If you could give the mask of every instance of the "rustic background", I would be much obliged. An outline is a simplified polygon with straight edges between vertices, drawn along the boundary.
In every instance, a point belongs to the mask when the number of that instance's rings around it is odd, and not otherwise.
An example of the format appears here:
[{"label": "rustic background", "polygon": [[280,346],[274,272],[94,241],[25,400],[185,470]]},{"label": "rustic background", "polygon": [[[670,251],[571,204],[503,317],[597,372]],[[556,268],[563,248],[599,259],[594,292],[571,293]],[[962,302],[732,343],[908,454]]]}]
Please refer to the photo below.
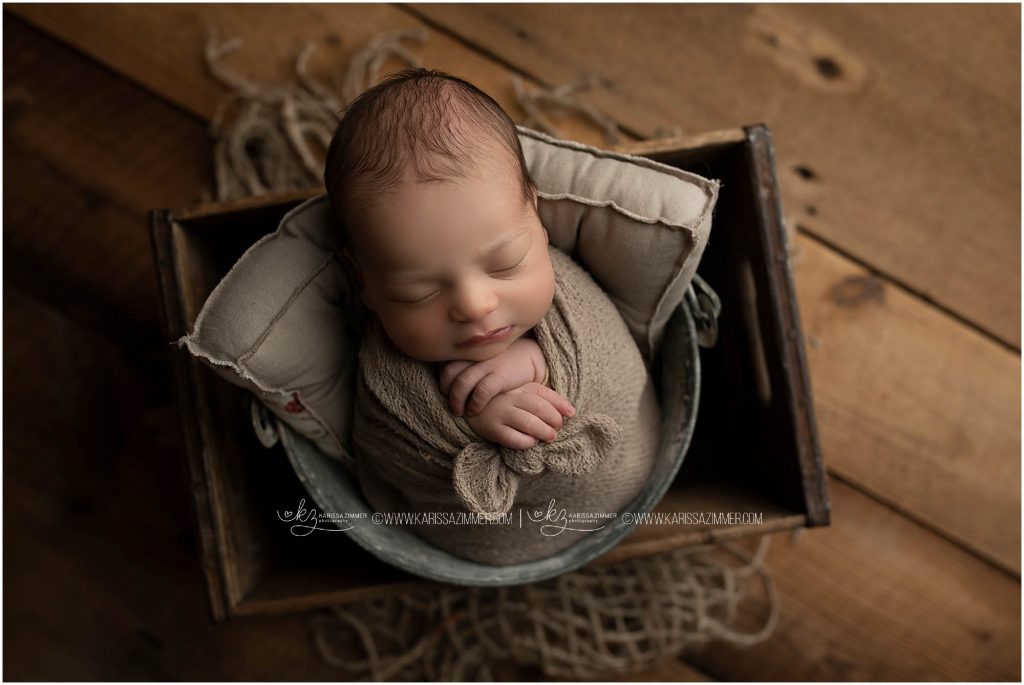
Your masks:
[{"label": "rustic background", "polygon": [[[832,502],[832,526],[799,536],[776,535],[767,560],[781,594],[782,620],[772,640],[744,651],[714,644],[643,678],[670,680],[1020,680],[1020,7],[1015,5],[794,6],[564,5],[21,6],[4,7],[4,620],[4,679],[328,680],[338,673],[318,659],[301,615],[210,624],[169,380],[167,341],[161,338],[145,214],[148,209],[191,205],[214,186],[207,124],[223,91],[201,61],[208,26],[246,43],[225,61],[255,82],[290,80],[295,57],[307,40],[318,46],[309,69],[325,79],[345,68],[349,56],[379,32],[412,27],[431,29],[418,53],[425,63],[480,84],[521,121],[509,78],[516,73],[534,88],[596,75],[601,86],[581,96],[617,121],[625,139],[645,138],[677,127],[690,134],[763,122],[774,132],[784,211],[795,244],[794,268]],[[601,132],[581,120],[568,120],[567,137],[602,145]]]}]

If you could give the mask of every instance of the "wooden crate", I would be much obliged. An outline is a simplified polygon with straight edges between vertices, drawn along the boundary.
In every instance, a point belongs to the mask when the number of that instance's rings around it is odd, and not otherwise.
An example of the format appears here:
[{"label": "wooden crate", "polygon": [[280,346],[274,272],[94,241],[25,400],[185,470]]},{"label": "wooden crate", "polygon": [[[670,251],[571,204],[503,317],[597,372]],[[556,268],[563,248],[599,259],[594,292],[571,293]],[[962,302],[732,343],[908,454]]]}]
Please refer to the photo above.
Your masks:
[{"label": "wooden crate", "polygon": [[[825,474],[816,431],[801,330],[789,266],[770,133],[763,124],[691,137],[642,143],[620,149],[723,181],[711,236],[699,271],[723,300],[717,345],[701,352],[702,384],[697,427],[688,455],[673,486],[656,510],[664,512],[750,512],[762,514],[760,525],[642,525],[613,550],[593,563],[603,563],[721,539],[829,523],[829,508]],[[318,531],[302,538],[293,535],[277,513],[294,509],[303,497],[313,507],[279,446],[267,451],[254,438],[246,392],[222,380],[183,350],[173,351],[176,392],[195,505],[203,564],[214,618],[304,610],[431,585],[377,560],[339,533]],[[150,213],[151,236],[161,291],[162,318],[168,342],[188,332],[209,293],[249,245],[276,228],[284,213],[320,190],[312,190]]]}]

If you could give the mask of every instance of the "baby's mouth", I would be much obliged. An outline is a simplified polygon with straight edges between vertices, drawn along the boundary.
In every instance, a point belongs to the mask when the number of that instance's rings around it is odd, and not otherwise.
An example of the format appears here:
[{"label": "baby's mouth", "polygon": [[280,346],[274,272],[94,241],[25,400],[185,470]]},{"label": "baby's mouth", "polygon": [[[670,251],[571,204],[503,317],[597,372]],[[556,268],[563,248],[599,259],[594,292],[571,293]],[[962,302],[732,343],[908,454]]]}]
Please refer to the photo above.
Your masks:
[{"label": "baby's mouth", "polygon": [[498,341],[507,336],[512,330],[514,326],[510,325],[501,328],[492,330],[486,334],[472,337],[467,340],[457,344],[457,347],[462,347],[489,343]]}]

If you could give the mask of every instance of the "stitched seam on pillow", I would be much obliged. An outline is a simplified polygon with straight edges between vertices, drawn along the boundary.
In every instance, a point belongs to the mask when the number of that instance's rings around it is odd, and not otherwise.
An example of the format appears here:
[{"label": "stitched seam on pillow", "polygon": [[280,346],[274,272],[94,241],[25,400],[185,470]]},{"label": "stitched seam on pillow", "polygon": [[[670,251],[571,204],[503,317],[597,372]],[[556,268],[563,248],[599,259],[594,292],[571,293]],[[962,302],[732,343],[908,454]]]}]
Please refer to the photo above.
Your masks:
[{"label": "stitched seam on pillow", "polygon": [[347,454],[339,438],[320,416],[302,401],[302,393],[299,389],[280,388],[266,385],[258,380],[241,362],[252,356],[269,334],[272,328],[303,290],[328,266],[334,255],[329,253],[323,264],[296,290],[283,306],[251,349],[234,361],[228,361],[215,357],[198,342],[197,338],[201,333],[202,324],[208,309],[216,306],[216,301],[229,276],[237,269],[249,253],[262,245],[285,235],[283,228],[294,215],[323,200],[326,196],[321,194],[308,199],[285,214],[275,231],[261,238],[247,249],[236,261],[207,298],[193,326],[192,332],[181,337],[174,343],[178,348],[185,346],[191,354],[203,358],[213,365],[228,367],[262,391],[268,393],[295,394],[313,419],[330,437],[342,454]]},{"label": "stitched seam on pillow", "polygon": [[293,292],[289,298],[277,313],[273,317],[267,327],[250,349],[238,357],[237,361],[242,362],[252,357],[270,334],[276,325],[285,314],[294,302],[313,281],[330,265],[334,258],[334,254],[328,254],[320,266]]},{"label": "stitched seam on pillow", "polygon": [[[607,151],[573,141],[556,139],[539,132],[517,125],[518,130],[529,137],[556,146],[585,153],[598,158],[611,159],[665,173],[678,179],[692,183],[697,186],[704,192],[706,199],[705,205],[694,225],[698,225],[713,207],[720,181],[709,179],[687,171],[643,157]],[[616,206],[622,212],[628,211]]]},{"label": "stitched seam on pillow", "polygon": [[[309,205],[313,204],[322,196],[316,196],[305,201],[287,213],[281,220],[277,229],[261,238],[247,249],[236,261],[207,297],[193,326],[191,336],[199,336],[208,310],[215,306],[220,297],[222,289],[227,287],[226,283],[239,266],[251,252],[264,244],[284,236],[282,229],[292,216]],[[179,348],[182,343],[182,339],[178,339]]]},{"label": "stitched seam on pillow", "polygon": [[179,348],[183,345],[187,347],[191,354],[204,359],[216,366],[224,366],[229,368],[245,379],[251,382],[261,391],[271,393],[289,393],[294,391],[281,387],[275,387],[264,384],[257,379],[244,367],[233,361],[226,361],[220,358],[216,358],[209,352],[200,346],[199,342],[189,336],[184,336],[176,342]]},{"label": "stitched seam on pillow", "polygon": [[[684,229],[692,235],[698,230],[700,220],[692,225],[671,222],[663,218],[649,218],[634,213],[618,205],[613,201],[599,201],[593,200],[569,193],[552,194],[537,190],[540,198],[550,201],[559,201],[566,200],[593,207],[600,208],[609,207],[630,219],[649,225],[659,225],[671,230],[677,230]],[[701,214],[701,221],[705,215]]]},{"label": "stitched seam on pillow", "polygon": [[641,156],[633,155],[605,150],[576,141],[554,138],[540,132],[518,126],[519,131],[535,139],[552,145],[586,153],[599,158],[612,159],[667,173],[680,179],[689,181],[702,186],[713,183],[714,179],[708,179],[697,174]]}]

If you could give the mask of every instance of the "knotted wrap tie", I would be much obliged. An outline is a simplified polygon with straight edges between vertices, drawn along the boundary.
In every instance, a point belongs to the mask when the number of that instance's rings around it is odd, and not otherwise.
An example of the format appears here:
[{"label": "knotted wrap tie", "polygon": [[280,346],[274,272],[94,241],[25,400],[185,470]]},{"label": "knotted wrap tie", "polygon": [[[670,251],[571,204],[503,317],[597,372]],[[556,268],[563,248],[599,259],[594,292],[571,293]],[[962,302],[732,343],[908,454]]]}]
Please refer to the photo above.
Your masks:
[{"label": "knotted wrap tie", "polygon": [[533,447],[521,450],[512,450],[491,442],[472,442],[454,457],[452,478],[455,491],[463,506],[470,512],[489,515],[504,515],[510,511],[516,496],[520,476],[538,475],[547,469],[567,476],[582,476],[594,470],[621,438],[621,429],[614,419],[605,415],[579,415],[565,422],[554,443],[539,442]]}]

